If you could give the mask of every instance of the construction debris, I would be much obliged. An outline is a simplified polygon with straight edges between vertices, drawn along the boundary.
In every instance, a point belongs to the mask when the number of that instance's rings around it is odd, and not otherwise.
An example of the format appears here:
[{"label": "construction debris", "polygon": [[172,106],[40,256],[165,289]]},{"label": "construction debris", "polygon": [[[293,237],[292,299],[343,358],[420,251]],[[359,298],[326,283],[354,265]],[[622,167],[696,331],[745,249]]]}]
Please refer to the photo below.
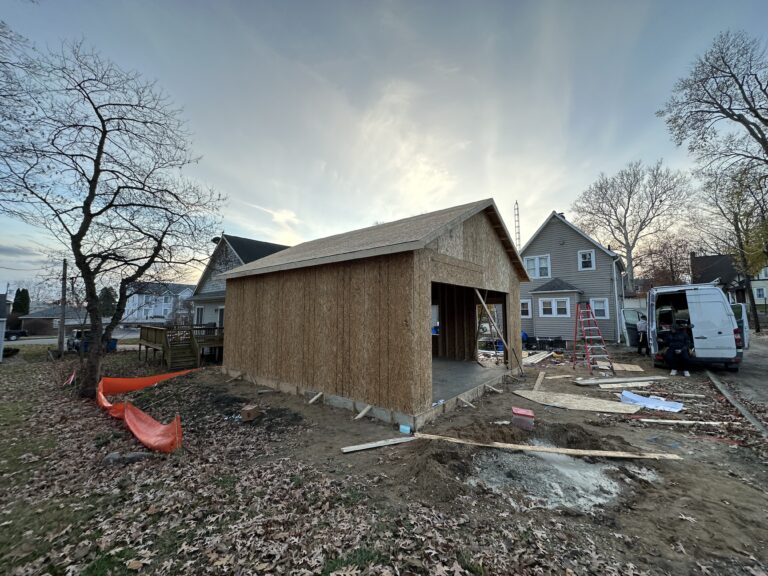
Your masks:
[{"label": "construction debris", "polygon": [[611,365],[614,371],[627,371],[642,372],[645,370],[638,365],[631,364],[627,364],[613,363],[612,365],[608,362],[598,361],[596,364],[598,368],[605,370],[611,370]]},{"label": "construction debris", "polygon": [[545,372],[543,371],[538,373],[537,379],[533,388],[534,391],[539,390],[540,387],[545,376]]},{"label": "construction debris", "polygon": [[557,393],[539,391],[517,390],[515,394],[544,405],[567,409],[589,411],[613,413],[621,413],[630,414],[638,411],[640,407],[613,401],[592,398],[578,395]]},{"label": "construction debris", "polygon": [[631,382],[629,383],[618,383],[600,384],[599,387],[600,389],[641,388],[652,386],[654,384],[651,382]]},{"label": "construction debris", "polygon": [[249,422],[254,420],[264,415],[266,413],[255,405],[247,405],[242,408],[240,413],[242,422]]},{"label": "construction debris", "polygon": [[699,425],[704,426],[738,426],[739,423],[720,421],[704,421],[682,420],[658,419],[652,419],[642,418],[638,420],[640,422],[654,424],[674,425],[697,426]]},{"label": "construction debris", "polygon": [[521,429],[529,431],[533,430],[534,426],[534,411],[517,407],[512,408],[513,417],[511,421],[511,424]]},{"label": "construction debris", "polygon": [[527,366],[530,365],[536,364],[545,359],[553,355],[553,352],[538,352],[523,359],[523,365]]},{"label": "construction debris", "polygon": [[323,392],[318,392],[313,398],[309,400],[309,404],[313,404],[323,396]]},{"label": "construction debris", "polygon": [[470,440],[422,433],[416,433],[412,438],[442,441],[473,446],[495,448],[518,451],[540,453],[560,454],[578,457],[600,457],[609,458],[632,459],[677,460],[683,460],[679,455],[667,453],[650,453],[644,452],[636,453],[620,451],[589,450],[540,446],[494,442],[478,442]]},{"label": "construction debris", "polygon": [[629,391],[623,391],[621,395],[621,401],[624,403],[642,406],[650,409],[671,412],[679,412],[683,410],[683,404],[679,402],[667,401],[665,399],[655,396],[648,397],[635,394]]},{"label": "construction debris", "polygon": [[354,418],[354,420],[359,420],[363,418],[371,409],[373,405],[367,405],[366,407],[357,414]]},{"label": "construction debris", "polygon": [[400,437],[373,442],[364,444],[349,446],[341,448],[342,453],[349,453],[366,450],[399,444],[409,442],[415,440],[415,436],[407,436],[405,437]]},{"label": "construction debris", "polygon": [[715,386],[720,392],[742,415],[746,419],[761,433],[764,438],[768,438],[768,429],[758,420],[754,416],[741,402],[739,402],[726,386],[707,369],[706,374]]},{"label": "construction debris", "polygon": [[636,376],[638,377],[614,378],[573,379],[573,383],[583,386],[590,386],[603,384],[622,383],[627,383],[642,382],[668,380],[668,377],[664,376]]}]

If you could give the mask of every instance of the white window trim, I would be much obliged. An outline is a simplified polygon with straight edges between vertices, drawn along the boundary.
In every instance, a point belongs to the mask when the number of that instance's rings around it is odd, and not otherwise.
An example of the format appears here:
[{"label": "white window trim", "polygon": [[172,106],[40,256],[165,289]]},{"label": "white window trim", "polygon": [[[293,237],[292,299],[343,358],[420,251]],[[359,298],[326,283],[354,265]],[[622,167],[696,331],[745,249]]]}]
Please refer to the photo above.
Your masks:
[{"label": "white window trim", "polygon": [[590,302],[590,307],[594,315],[595,308],[594,303],[597,301],[605,301],[605,308],[606,316],[602,317],[598,317],[595,315],[596,320],[610,320],[610,305],[609,298],[592,298],[588,301]]},{"label": "white window trim", "polygon": [[[590,250],[579,250],[577,254],[577,267],[579,271],[596,271],[596,260],[595,249]],[[592,267],[590,268],[582,268],[582,259],[581,255],[584,253],[591,253],[591,257]]]},{"label": "white window trim", "polygon": [[521,318],[532,318],[532,300],[530,299],[521,299],[520,302],[522,306],[522,303],[527,302],[528,304],[528,314],[523,316],[521,307]]},{"label": "white window trim", "polygon": [[539,255],[525,256],[524,259],[524,266],[527,272],[528,268],[526,262],[529,259],[538,259],[545,257],[548,258],[548,276],[543,276],[539,275],[539,271],[540,267],[538,260],[536,262],[535,270],[536,274],[535,276],[531,276],[531,279],[548,279],[552,278],[552,259],[550,254],[543,254]]},{"label": "white window trim", "polygon": [[[761,287],[756,287],[755,290],[755,297],[758,298],[764,299],[765,297],[765,288]],[[760,295],[760,292],[762,292],[762,295]]]},{"label": "white window trim", "polygon": [[[551,298],[539,298],[539,318],[570,318],[570,298],[563,298],[553,297]],[[557,308],[556,301],[563,300],[566,302],[566,314],[557,314]],[[553,313],[550,315],[545,315],[543,312],[544,305],[542,304],[546,301],[552,302],[551,306]]]}]

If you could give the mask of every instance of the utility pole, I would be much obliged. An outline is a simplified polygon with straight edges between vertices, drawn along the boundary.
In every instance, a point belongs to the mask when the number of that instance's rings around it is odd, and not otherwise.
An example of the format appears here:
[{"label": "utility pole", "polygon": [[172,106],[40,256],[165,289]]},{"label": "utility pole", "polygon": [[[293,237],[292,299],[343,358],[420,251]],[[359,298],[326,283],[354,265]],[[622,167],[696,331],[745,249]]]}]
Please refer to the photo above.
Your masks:
[{"label": "utility pole", "polygon": [[65,334],[66,308],[66,292],[67,270],[67,260],[64,258],[63,263],[61,291],[61,301],[60,316],[58,334],[58,350],[59,358],[63,358],[64,354]]}]

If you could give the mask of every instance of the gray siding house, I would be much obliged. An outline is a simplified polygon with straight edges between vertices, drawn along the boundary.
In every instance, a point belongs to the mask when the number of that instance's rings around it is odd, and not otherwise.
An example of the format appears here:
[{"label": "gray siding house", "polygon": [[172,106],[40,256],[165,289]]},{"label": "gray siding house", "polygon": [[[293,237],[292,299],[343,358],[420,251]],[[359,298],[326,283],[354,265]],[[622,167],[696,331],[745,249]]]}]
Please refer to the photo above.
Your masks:
[{"label": "gray siding house", "polygon": [[287,246],[264,242],[226,234],[222,234],[221,238],[215,239],[217,245],[207,264],[191,298],[193,309],[193,321],[194,325],[211,324],[221,327],[224,322],[225,298],[225,280],[219,275],[232,269],[243,265],[288,248]]},{"label": "gray siding house", "polygon": [[618,254],[604,247],[566,219],[562,214],[553,211],[522,249],[521,254],[531,281],[521,285],[521,329],[530,336],[538,338],[561,338],[565,340],[573,340],[576,321],[576,303],[589,301],[605,341],[618,342],[620,337],[619,313],[623,305],[624,265]]}]

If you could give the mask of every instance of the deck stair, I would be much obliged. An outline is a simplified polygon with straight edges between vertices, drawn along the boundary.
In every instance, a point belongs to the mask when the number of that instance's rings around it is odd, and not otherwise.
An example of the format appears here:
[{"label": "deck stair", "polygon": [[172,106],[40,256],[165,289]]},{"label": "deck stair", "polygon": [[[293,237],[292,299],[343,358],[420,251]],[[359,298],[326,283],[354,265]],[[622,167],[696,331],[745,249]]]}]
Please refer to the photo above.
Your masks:
[{"label": "deck stair", "polygon": [[203,347],[213,348],[223,346],[223,327],[219,327],[204,325],[192,325],[190,326],[173,326],[169,327],[147,326],[140,326],[139,351],[141,356],[141,347],[145,346],[145,357],[148,357],[148,350],[153,349],[153,359],[157,353],[161,352],[161,360],[169,370],[179,370],[200,367],[200,352]]},{"label": "deck stair", "polygon": [[591,374],[594,368],[598,368],[598,362],[608,365],[611,372],[615,374],[614,366],[595,316],[589,302],[578,302],[576,306],[576,317],[574,329],[574,348],[572,360],[574,369],[577,363],[582,363],[587,366]]}]

